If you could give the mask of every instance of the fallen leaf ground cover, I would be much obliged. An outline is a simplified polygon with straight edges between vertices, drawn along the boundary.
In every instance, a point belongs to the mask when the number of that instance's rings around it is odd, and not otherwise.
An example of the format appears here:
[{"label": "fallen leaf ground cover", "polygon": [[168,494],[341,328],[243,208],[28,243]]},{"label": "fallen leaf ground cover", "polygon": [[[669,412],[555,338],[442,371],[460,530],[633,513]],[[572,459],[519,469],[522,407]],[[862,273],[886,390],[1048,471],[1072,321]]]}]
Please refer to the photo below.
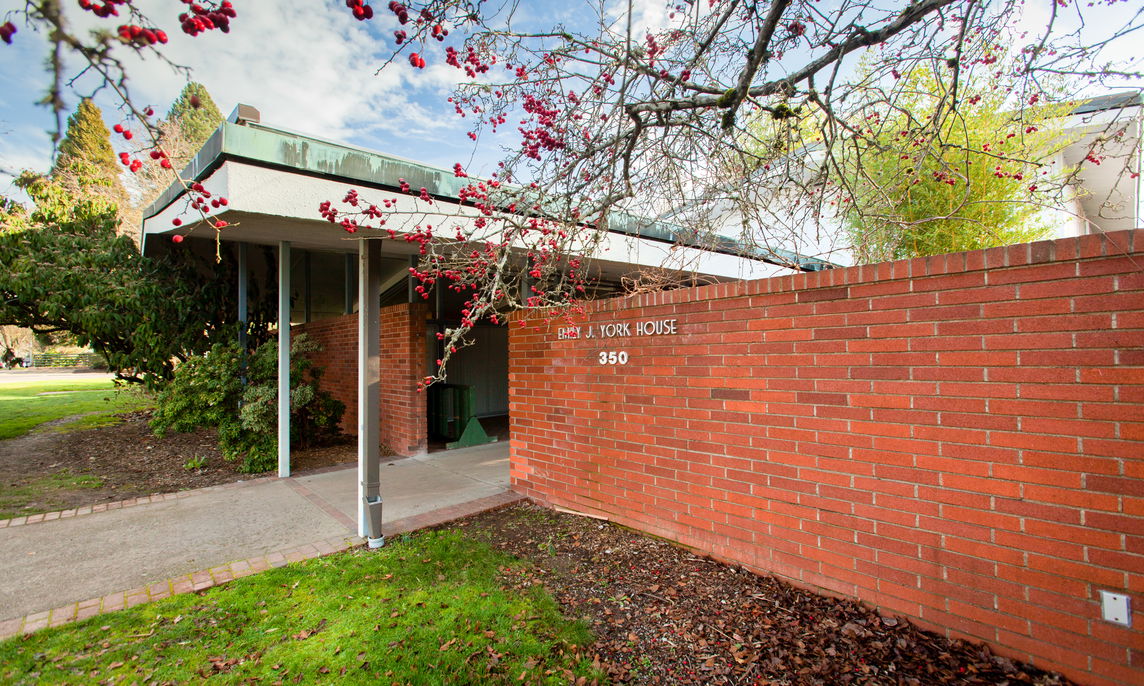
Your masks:
[{"label": "fallen leaf ground cover", "polygon": [[589,650],[614,682],[641,684],[737,684],[829,686],[848,684],[930,686],[935,684],[1056,685],[1070,684],[1065,678],[993,654],[984,646],[953,640],[917,628],[905,620],[881,615],[853,601],[826,597],[691,553],[686,549],[601,521],[556,512],[532,505],[520,505],[457,522],[453,528],[533,564],[517,568],[512,585],[518,588],[542,586],[550,591],[568,616],[586,621],[597,639]]},{"label": "fallen leaf ground cover", "polygon": [[548,593],[540,586],[517,588],[503,581],[518,576],[525,564],[457,532],[427,532],[397,541],[379,551],[359,550],[294,564],[235,581],[203,593],[183,595],[0,643],[0,682],[7,684],[181,683],[209,680],[213,683],[307,683],[432,684],[567,683],[599,676],[583,649],[592,639],[582,622],[565,619]]}]

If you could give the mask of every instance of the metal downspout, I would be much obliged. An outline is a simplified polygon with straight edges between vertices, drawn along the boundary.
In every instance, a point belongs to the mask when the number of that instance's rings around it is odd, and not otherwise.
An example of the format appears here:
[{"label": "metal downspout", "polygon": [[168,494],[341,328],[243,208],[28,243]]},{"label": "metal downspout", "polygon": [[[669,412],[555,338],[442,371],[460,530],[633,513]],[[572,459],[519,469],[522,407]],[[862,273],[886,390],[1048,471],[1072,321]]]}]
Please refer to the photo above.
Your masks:
[{"label": "metal downspout", "polygon": [[367,539],[370,548],[376,548],[384,545],[382,526],[383,503],[380,491],[380,305],[381,285],[379,240],[359,239],[358,385],[358,415],[359,507],[358,527],[360,536]]}]

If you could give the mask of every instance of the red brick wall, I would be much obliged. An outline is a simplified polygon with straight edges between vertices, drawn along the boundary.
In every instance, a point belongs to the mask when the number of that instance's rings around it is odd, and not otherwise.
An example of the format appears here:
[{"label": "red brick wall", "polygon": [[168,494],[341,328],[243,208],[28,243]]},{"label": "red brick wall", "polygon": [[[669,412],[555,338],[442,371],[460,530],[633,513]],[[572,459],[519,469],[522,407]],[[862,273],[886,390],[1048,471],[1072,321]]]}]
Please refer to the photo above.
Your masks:
[{"label": "red brick wall", "polygon": [[304,333],[321,345],[322,350],[310,356],[316,366],[323,369],[320,386],[346,405],[341,422],[342,432],[355,436],[357,432],[357,314],[337,317],[324,319],[293,326],[291,330],[292,338]]},{"label": "red brick wall", "polygon": [[[593,304],[582,326],[676,318],[679,334],[558,341],[559,323],[515,322],[509,335],[513,488],[537,500],[589,512],[812,587],[861,599],[931,629],[992,644],[999,651],[1093,684],[1144,684],[1144,431],[1144,230],[1056,241],[609,300]],[[1135,598],[1135,629],[1126,629],[1100,620],[1099,589],[1127,592]],[[599,365],[599,351],[627,351],[627,365]]]},{"label": "red brick wall", "polygon": [[382,308],[380,317],[381,339],[381,442],[402,456],[428,452],[426,394],[417,390],[417,385],[426,375],[426,336],[429,307],[425,302]]},{"label": "red brick wall", "polygon": [[[427,428],[425,394],[417,392],[417,383],[424,377],[427,304],[416,303],[395,305],[382,309],[380,314],[381,380],[381,443],[398,455],[413,455],[427,451]],[[325,369],[321,386],[347,405],[341,428],[348,434],[357,435],[357,313],[317,321],[293,327],[295,333],[306,333],[319,342],[323,348],[315,363]]]}]

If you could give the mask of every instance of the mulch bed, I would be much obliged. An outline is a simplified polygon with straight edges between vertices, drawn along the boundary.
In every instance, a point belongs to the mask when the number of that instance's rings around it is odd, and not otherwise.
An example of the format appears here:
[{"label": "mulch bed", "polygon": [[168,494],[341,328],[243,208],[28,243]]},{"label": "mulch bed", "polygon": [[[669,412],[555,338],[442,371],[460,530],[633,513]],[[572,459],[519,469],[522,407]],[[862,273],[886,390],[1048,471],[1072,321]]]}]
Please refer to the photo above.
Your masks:
[{"label": "mulch bed", "polygon": [[820,596],[779,581],[699,556],[679,547],[602,521],[553,512],[528,503],[480,515],[452,525],[489,541],[499,549],[535,563],[534,569],[506,577],[506,585],[518,588],[541,584],[550,590],[568,616],[583,617],[598,638],[590,651],[615,682],[644,684],[756,684],[779,685],[892,684],[926,686],[933,684],[1070,685],[1067,679],[990,653],[984,646],[948,639],[914,627],[905,620],[881,615],[855,602]]},{"label": "mulch bed", "polygon": [[[0,442],[0,484],[14,486],[65,470],[73,474],[90,474],[100,479],[102,487],[52,491],[44,496],[51,501],[30,503],[40,509],[59,510],[159,493],[173,492],[256,478],[268,474],[246,474],[238,471],[239,462],[224,460],[218,448],[216,431],[212,429],[183,434],[171,433],[159,439],[149,429],[150,411],[125,413],[123,423],[102,428],[64,432],[53,431],[47,426],[23,437]],[[294,473],[356,461],[356,447],[350,438],[328,447],[292,451],[291,464]],[[201,457],[204,461],[202,468],[186,468],[186,463]]]}]

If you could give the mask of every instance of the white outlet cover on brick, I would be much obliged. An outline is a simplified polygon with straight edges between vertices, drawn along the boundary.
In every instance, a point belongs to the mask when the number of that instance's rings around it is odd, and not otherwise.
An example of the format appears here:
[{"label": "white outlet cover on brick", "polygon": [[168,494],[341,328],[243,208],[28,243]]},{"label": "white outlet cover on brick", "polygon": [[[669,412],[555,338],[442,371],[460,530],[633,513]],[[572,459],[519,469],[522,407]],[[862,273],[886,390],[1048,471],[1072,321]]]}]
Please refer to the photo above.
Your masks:
[{"label": "white outlet cover on brick", "polygon": [[1107,621],[1127,626],[1131,626],[1131,612],[1129,595],[1114,593],[1107,591],[1100,591],[1102,611],[1102,618]]}]

